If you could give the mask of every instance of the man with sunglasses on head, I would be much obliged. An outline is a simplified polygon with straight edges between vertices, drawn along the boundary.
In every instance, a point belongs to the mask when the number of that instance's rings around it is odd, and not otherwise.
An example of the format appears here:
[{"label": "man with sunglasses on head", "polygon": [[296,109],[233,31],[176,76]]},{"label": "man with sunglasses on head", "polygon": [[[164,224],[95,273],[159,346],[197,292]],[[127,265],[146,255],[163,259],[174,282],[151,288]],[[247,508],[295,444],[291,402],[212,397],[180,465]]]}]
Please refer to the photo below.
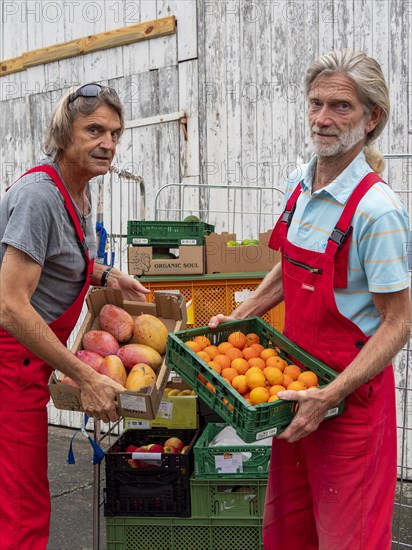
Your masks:
[{"label": "man with sunglasses on head", "polygon": [[83,408],[89,416],[105,422],[116,421],[115,395],[122,387],[83,363],[67,349],[66,343],[78,320],[89,285],[105,286],[121,290],[125,299],[143,301],[148,291],[134,278],[115,269],[93,262],[96,251],[96,237],[88,184],[90,179],[107,173],[113,160],[117,144],[124,130],[124,113],[119,98],[113,89],[92,82],[66,94],[55,107],[47,129],[44,149],[47,156],[41,163],[27,172],[8,189],[0,205],[0,235],[2,246],[0,250],[0,398],[1,402],[0,437],[0,550],[13,549],[41,550],[46,548],[49,533],[50,501],[47,473],[47,404],[49,400],[48,379],[53,369],[57,369],[74,380],[80,386]]}]

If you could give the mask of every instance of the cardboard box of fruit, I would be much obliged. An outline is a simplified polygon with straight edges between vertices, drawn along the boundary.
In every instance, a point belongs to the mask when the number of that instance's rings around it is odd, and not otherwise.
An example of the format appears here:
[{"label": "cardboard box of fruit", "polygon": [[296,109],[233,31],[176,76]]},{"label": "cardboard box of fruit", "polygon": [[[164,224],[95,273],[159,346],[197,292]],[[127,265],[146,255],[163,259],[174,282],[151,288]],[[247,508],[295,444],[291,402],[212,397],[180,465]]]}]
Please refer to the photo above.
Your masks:
[{"label": "cardboard box of fruit", "polygon": [[[156,416],[169,375],[169,371],[164,362],[167,334],[186,327],[186,310],[184,297],[178,292],[156,291],[154,303],[147,303],[123,301],[121,292],[112,289],[92,288],[86,299],[88,310],[71,350],[84,362],[99,372],[114,379],[125,387],[125,391],[117,395],[117,409],[120,416],[124,416],[147,419],[152,419]],[[70,378],[53,371],[49,381],[49,389],[55,408],[66,410],[82,411],[79,387]]]},{"label": "cardboard box of fruit", "polygon": [[222,234],[215,233],[205,236],[205,250],[206,274],[220,273],[267,272],[271,270],[280,260],[280,254],[268,247],[271,231],[259,234],[258,239],[246,239],[239,242],[236,238],[236,234],[223,232]]},{"label": "cardboard box of fruit", "polygon": [[165,388],[159,407],[156,418],[152,420],[148,420],[133,418],[124,418],[124,429],[149,429],[155,427],[161,427],[171,429],[195,429],[199,426],[198,411],[198,399],[195,391],[191,389],[180,377],[176,376],[172,373]]}]

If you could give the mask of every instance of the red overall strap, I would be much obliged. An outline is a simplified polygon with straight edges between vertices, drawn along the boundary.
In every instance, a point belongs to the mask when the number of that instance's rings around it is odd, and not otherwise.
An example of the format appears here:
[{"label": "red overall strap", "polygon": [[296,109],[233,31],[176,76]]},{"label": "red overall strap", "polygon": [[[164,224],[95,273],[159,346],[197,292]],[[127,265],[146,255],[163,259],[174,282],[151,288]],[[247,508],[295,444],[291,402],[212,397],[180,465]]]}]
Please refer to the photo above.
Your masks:
[{"label": "red overall strap", "polygon": [[300,182],[291,195],[288,200],[284,211],[278,220],[273,230],[269,240],[268,246],[275,250],[279,250],[284,238],[286,238],[287,232],[295,211],[297,201],[301,193],[302,189]]},{"label": "red overall strap", "polygon": [[351,222],[354,214],[359,203],[363,197],[374,184],[383,181],[377,173],[371,172],[364,177],[356,187],[350,196],[334,229],[328,241],[325,253],[335,255],[335,261],[334,288],[347,288],[347,284],[348,270],[347,271],[350,242],[350,236],[352,231]]},{"label": "red overall strap", "polygon": [[37,166],[27,171],[22,177],[31,173],[40,172],[46,173],[53,181],[62,195],[64,200],[64,205],[74,225],[76,232],[80,249],[84,258],[89,265],[90,261],[89,253],[82,228],[72,199],[67,189],[56,170],[51,165],[40,165],[42,166]]}]

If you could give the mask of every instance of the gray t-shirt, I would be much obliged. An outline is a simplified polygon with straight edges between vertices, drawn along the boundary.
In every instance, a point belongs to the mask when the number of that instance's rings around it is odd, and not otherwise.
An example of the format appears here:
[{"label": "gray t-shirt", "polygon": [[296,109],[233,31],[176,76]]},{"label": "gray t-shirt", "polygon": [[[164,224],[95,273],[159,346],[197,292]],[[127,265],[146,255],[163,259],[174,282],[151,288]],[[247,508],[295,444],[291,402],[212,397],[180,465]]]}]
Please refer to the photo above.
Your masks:
[{"label": "gray t-shirt", "polygon": [[[77,298],[85,282],[86,264],[79,247],[74,226],[64,205],[63,197],[54,183],[47,174],[40,172],[24,176],[6,192],[0,204],[0,239],[3,246],[0,247],[0,266],[5,252],[5,244],[15,247],[28,255],[42,267],[39,283],[32,297],[31,304],[47,323],[57,319]],[[96,256],[96,236],[93,215],[89,214],[84,219],[82,225],[89,251],[90,259]],[[49,164],[51,159],[45,158],[39,164]],[[80,221],[82,221],[81,213],[75,204]],[[53,164],[59,173],[58,167]]]}]

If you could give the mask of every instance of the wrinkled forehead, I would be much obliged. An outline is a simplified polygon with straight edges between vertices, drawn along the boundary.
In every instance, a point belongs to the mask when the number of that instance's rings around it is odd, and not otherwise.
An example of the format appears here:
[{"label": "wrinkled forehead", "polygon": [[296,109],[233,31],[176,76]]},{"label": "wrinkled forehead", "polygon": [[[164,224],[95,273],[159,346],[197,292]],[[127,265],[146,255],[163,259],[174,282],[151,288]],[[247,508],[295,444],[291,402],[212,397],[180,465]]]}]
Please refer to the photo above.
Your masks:
[{"label": "wrinkled forehead", "polygon": [[330,100],[339,101],[360,101],[356,84],[353,79],[340,72],[335,72],[333,73],[323,73],[314,80],[308,94],[309,99],[319,99],[323,101]]}]

